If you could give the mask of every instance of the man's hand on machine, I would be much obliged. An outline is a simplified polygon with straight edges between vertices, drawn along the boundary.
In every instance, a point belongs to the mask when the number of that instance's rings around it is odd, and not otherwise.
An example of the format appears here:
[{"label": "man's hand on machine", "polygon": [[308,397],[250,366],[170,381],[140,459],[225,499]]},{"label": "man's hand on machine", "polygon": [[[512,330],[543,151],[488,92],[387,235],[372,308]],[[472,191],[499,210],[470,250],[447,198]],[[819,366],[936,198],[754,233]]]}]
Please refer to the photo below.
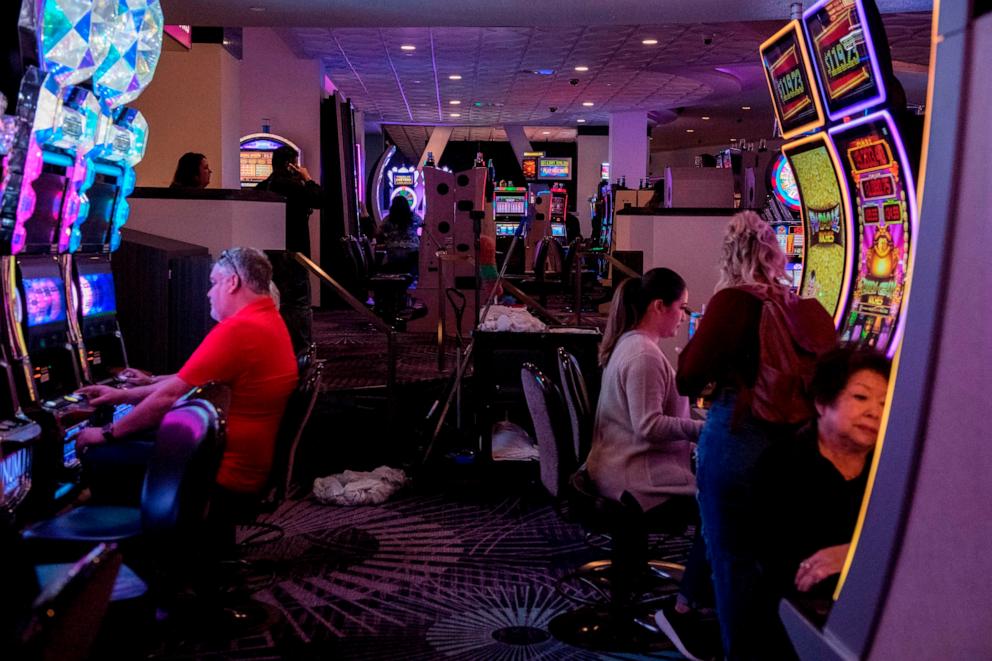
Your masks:
[{"label": "man's hand on machine", "polygon": [[142,386],[151,384],[157,381],[157,377],[148,372],[134,368],[127,368],[118,373],[116,377],[117,381],[128,386]]},{"label": "man's hand on machine", "polygon": [[104,385],[90,385],[79,388],[76,392],[86,398],[88,404],[92,406],[99,406],[105,404],[118,404],[126,402],[126,392],[119,389]]},{"label": "man's hand on machine", "polygon": [[100,427],[86,427],[80,431],[75,440],[76,446],[76,450],[78,454],[84,453],[87,446],[103,444],[107,442],[102,430]]}]

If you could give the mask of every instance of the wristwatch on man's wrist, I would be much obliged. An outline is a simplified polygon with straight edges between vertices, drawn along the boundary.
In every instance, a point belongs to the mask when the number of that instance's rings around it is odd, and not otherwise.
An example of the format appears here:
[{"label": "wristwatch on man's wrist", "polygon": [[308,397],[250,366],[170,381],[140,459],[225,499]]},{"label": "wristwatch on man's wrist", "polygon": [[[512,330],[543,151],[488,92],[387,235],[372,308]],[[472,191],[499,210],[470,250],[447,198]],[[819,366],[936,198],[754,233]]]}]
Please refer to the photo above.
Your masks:
[{"label": "wristwatch on man's wrist", "polygon": [[104,440],[108,443],[113,443],[118,440],[113,433],[113,423],[110,423],[103,426],[101,431]]}]

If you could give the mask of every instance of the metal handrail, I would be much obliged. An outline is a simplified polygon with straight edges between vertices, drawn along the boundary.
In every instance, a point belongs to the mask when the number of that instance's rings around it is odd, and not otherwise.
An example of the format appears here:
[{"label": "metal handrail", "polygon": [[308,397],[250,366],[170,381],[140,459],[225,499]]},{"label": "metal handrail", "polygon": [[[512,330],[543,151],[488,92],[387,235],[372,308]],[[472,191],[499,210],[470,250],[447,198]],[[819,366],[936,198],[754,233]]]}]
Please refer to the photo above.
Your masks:
[{"label": "metal handrail", "polygon": [[368,309],[365,304],[357,299],[344,287],[308,257],[298,252],[290,252],[296,261],[330,287],[353,309],[361,314],[374,327],[385,334],[387,339],[387,381],[386,385],[390,420],[393,416],[395,407],[396,369],[397,350],[395,330],[378,316]]}]

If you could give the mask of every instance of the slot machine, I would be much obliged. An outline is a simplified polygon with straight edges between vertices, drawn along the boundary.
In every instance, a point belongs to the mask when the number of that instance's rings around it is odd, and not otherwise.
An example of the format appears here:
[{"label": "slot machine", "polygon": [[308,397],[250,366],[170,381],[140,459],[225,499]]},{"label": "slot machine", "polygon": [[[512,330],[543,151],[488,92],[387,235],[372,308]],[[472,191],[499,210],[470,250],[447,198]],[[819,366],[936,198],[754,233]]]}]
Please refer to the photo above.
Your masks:
[{"label": "slot machine", "polygon": [[[21,52],[29,55],[21,82],[11,145],[0,195],[0,285],[3,313],[3,352],[10,362],[14,396],[43,430],[33,466],[45,477],[42,498],[58,498],[72,492],[79,474],[74,439],[95,410],[73,392],[91,376],[94,361],[87,361],[83,333],[93,331],[105,334],[113,306],[113,285],[107,255],[75,264],[71,252],[109,253],[120,244],[120,230],[129,212],[126,198],[134,188],[133,166],[143,153],[147,128],[140,113],[122,106],[137,97],[153,78],[161,48],[163,16],[157,0],[123,3],[70,3],[63,0],[25,1],[20,16]],[[126,407],[102,415],[122,416]],[[100,348],[99,355],[114,353],[110,348]]]},{"label": "slot machine", "polygon": [[515,248],[506,269],[507,274],[523,274],[526,269],[524,238],[527,232],[526,221],[529,216],[529,193],[527,188],[511,186],[499,186],[493,190],[493,206],[497,259],[497,267],[501,268],[508,254],[514,238],[519,233],[518,244]]},{"label": "slot machine", "polygon": [[549,192],[550,197],[549,212],[549,224],[550,230],[549,235],[559,241],[563,246],[567,244],[566,219],[568,204],[568,199],[567,192],[563,185],[559,184],[555,184]]},{"label": "slot machine", "polygon": [[289,146],[296,150],[299,155],[299,163],[303,165],[303,152],[297,145],[284,136],[266,132],[244,135],[239,142],[240,188],[253,188],[266,179],[272,172],[272,153],[277,149],[284,146]]}]

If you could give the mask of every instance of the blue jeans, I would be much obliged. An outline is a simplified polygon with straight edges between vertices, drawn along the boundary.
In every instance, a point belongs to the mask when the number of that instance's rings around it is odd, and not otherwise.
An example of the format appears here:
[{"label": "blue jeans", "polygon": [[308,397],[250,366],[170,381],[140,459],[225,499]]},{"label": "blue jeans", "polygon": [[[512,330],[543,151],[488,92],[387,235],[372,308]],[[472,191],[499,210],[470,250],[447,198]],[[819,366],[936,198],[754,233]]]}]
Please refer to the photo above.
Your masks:
[{"label": "blue jeans", "polygon": [[734,392],[724,391],[710,410],[699,440],[697,455],[698,498],[704,538],[712,570],[718,618],[727,659],[777,659],[795,657],[777,615],[777,605],[762,583],[756,559],[756,527],[752,488],[753,470],[758,458],[773,442],[769,429],[749,416],[744,416],[732,427],[736,396]]}]

